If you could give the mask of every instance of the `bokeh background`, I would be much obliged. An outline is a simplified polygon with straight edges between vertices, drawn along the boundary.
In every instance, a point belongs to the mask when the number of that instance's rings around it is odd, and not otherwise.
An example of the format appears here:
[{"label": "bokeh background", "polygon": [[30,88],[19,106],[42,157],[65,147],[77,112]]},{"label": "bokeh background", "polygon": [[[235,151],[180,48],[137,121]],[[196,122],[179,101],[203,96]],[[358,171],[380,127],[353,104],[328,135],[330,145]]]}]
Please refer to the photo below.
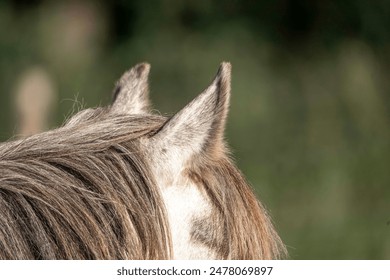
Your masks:
[{"label": "bokeh background", "polygon": [[390,99],[390,2],[386,0],[367,1],[359,0],[268,0],[258,1],[242,0],[228,1],[216,0],[84,1],[2,0],[0,4],[0,140],[4,141],[17,135],[24,135],[58,126],[70,115],[82,106],[90,107],[108,104],[114,83],[126,69],[139,62],[146,61],[152,64],[150,80],[151,96],[156,109],[163,114],[173,114],[204,89],[213,78],[221,61],[229,61],[233,64],[232,101],[227,130],[227,138],[239,166],[269,210],[277,228],[286,244],[292,259],[390,259],[390,133],[389,129]]}]

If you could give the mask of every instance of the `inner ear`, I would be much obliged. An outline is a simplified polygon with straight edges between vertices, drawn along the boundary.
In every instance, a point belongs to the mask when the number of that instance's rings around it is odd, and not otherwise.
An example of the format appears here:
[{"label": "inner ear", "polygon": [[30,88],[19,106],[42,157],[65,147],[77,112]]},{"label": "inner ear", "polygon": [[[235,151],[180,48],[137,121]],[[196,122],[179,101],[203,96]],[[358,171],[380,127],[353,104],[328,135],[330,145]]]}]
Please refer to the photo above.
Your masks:
[{"label": "inner ear", "polygon": [[149,96],[148,81],[148,77],[150,70],[150,65],[146,63],[142,63],[135,66],[123,74],[117,83],[113,91],[113,103],[110,110],[111,113],[120,114],[144,114],[149,112],[150,107]]}]

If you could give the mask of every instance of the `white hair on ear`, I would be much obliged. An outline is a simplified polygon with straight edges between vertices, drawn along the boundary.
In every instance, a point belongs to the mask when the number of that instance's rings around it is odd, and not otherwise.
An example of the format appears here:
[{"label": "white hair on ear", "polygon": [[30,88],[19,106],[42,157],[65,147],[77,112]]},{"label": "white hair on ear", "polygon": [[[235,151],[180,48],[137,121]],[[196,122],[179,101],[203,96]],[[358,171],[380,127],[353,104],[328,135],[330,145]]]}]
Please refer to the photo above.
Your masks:
[{"label": "white hair on ear", "polygon": [[[216,76],[211,85],[168,121],[165,124],[154,136],[149,139],[148,147],[152,150],[154,155],[158,154],[161,155],[161,160],[166,165],[167,162],[174,162],[171,160],[166,160],[174,158],[177,164],[165,167],[171,168],[174,173],[178,172],[177,168],[182,167],[193,155],[208,154],[213,154],[221,148],[223,148],[223,136],[230,98],[230,88],[231,66],[229,62],[222,63]],[[164,170],[165,176],[170,170]]]},{"label": "white hair on ear", "polygon": [[148,112],[150,106],[149,102],[148,77],[150,69],[150,65],[146,63],[140,63],[135,66],[123,74],[119,81],[118,81],[114,90],[113,95],[114,101],[111,108],[111,113],[118,114],[118,113],[129,114],[143,114]]}]

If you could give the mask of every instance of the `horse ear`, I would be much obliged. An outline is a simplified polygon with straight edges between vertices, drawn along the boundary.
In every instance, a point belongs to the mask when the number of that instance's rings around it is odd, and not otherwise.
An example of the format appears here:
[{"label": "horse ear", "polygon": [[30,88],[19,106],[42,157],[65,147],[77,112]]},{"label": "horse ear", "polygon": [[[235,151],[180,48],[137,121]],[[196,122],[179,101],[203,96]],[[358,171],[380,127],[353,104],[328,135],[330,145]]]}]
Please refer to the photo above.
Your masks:
[{"label": "horse ear", "polygon": [[176,159],[188,160],[191,156],[202,153],[208,156],[212,157],[224,147],[223,140],[223,135],[229,106],[230,94],[231,66],[229,62],[222,63],[214,80],[210,86],[185,107],[165,123],[163,127],[150,139],[153,149],[158,149],[163,152],[162,154],[168,154]]},{"label": "horse ear", "polygon": [[149,102],[148,77],[150,69],[150,65],[146,63],[142,63],[135,66],[123,74],[117,83],[114,89],[113,94],[113,103],[111,109],[112,114],[113,113],[138,114],[147,113],[150,105]]}]

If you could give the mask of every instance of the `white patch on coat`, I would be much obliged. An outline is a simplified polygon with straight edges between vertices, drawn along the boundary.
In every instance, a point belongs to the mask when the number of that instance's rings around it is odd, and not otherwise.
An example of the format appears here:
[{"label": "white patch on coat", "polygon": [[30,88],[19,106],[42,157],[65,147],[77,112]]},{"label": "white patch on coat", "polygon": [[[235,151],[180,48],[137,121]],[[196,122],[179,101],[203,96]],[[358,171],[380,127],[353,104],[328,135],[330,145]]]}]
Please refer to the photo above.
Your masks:
[{"label": "white patch on coat", "polygon": [[211,209],[210,203],[208,201],[196,185],[188,180],[185,180],[188,182],[184,185],[175,185],[164,187],[162,189],[162,196],[166,206],[173,245],[173,259],[212,259],[216,257],[214,252],[207,247],[203,245],[196,244],[191,241],[191,237],[192,221],[198,217],[204,217],[210,213]]}]

